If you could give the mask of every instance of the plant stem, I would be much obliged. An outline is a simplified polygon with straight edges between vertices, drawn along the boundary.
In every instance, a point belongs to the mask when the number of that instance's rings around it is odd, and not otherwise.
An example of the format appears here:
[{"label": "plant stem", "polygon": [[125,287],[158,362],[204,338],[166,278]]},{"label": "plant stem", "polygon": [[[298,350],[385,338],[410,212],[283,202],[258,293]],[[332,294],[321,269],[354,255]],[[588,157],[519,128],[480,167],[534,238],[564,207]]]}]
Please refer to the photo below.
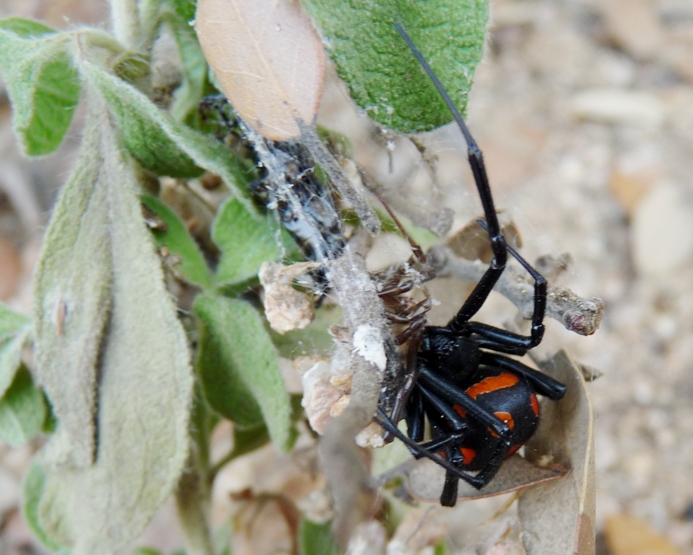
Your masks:
[{"label": "plant stem", "polygon": [[119,41],[129,49],[136,50],[136,46],[139,41],[140,30],[138,5],[136,0],[111,0],[111,17],[113,24],[113,33],[118,41]]},{"label": "plant stem", "polygon": [[202,469],[196,447],[192,445],[188,468],[181,476],[176,494],[176,504],[179,516],[186,539],[187,548],[185,552],[189,555],[214,555],[214,551],[209,522],[209,513],[211,502],[211,488],[206,477],[206,472]]}]

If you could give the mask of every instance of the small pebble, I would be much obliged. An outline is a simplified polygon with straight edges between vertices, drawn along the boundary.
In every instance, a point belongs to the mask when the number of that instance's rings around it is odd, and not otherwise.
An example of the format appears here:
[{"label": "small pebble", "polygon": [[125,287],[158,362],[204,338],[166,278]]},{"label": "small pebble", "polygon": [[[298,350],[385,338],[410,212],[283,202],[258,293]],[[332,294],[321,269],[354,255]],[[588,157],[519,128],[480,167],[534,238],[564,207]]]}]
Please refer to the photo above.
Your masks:
[{"label": "small pebble", "polygon": [[665,184],[654,188],[643,198],[634,211],[632,225],[632,240],[633,258],[636,269],[643,274],[663,277],[693,258],[693,203],[686,198],[678,187],[670,184]]},{"label": "small pebble", "polygon": [[648,128],[657,127],[662,124],[664,117],[664,110],[659,100],[651,94],[615,88],[601,88],[584,91],[575,95],[570,104],[570,110],[573,118],[609,124],[626,124],[642,126]]}]

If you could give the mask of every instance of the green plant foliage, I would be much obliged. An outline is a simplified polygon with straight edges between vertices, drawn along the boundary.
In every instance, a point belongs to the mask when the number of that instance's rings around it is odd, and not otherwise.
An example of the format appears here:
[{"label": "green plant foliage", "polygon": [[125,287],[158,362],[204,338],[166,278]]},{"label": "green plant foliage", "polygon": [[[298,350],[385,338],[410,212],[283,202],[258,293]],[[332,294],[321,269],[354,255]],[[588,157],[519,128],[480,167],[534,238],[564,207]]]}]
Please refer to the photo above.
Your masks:
[{"label": "green plant foliage", "polygon": [[196,0],[165,0],[165,3],[171,6],[179,17],[183,20],[189,23],[193,21],[195,16],[196,4],[197,4]]},{"label": "green plant foliage", "polygon": [[[270,441],[269,431],[264,423],[252,427],[244,428],[237,426],[234,429],[234,435],[233,448],[228,457],[229,461],[235,459],[251,452],[263,446]],[[302,395],[298,394],[290,394],[291,414],[291,422],[295,424],[303,415]],[[291,445],[299,433],[293,428],[292,429]]]},{"label": "green plant foliage", "polygon": [[[126,164],[104,103],[97,97],[90,97],[82,151],[71,177],[63,190],[49,227],[37,270],[36,367],[59,421],[56,433],[37,458],[47,476],[38,505],[38,525],[54,542],[70,548],[75,555],[114,552],[137,537],[166,498],[171,494],[184,466],[188,451],[188,424],[193,382],[187,339],[165,284],[160,262],[143,221],[131,165]],[[98,377],[98,431],[98,459],[92,456],[81,428],[95,430],[94,397],[96,373]]]},{"label": "green plant foliage", "polygon": [[135,549],[131,552],[131,555],[165,555],[160,551],[152,548],[144,547],[140,547]]},{"label": "green plant foliage", "polygon": [[283,450],[288,449],[292,441],[291,426],[291,407],[278,364],[276,352],[260,315],[249,303],[224,297],[207,295],[198,297],[195,303],[195,311],[201,323],[199,346],[198,370],[205,397],[212,408],[241,427],[256,426],[264,421],[274,445]]},{"label": "green plant foliage", "polygon": [[304,355],[321,355],[328,356],[334,351],[334,339],[328,330],[334,325],[338,325],[342,320],[343,310],[338,306],[326,306],[316,311],[314,320],[306,328],[291,331],[282,335],[268,328],[272,340],[280,355],[285,358],[292,359]]},{"label": "green plant foliage", "polygon": [[35,275],[36,357],[37,376],[50,398],[56,415],[61,421],[60,434],[66,439],[65,448],[73,464],[81,467],[91,464],[95,451],[95,421],[98,362],[112,306],[113,273],[109,221],[108,185],[115,185],[104,181],[99,166],[104,161],[96,124],[85,131],[81,153],[67,181],[61,191],[45,236]]},{"label": "green plant foliage", "polygon": [[183,139],[178,137],[182,130],[168,114],[160,110],[144,95],[134,87],[88,62],[83,62],[83,66],[89,77],[97,87],[115,118],[123,141],[130,152],[143,167],[159,175],[166,175],[176,177],[195,177],[200,175],[203,171],[187,153],[178,145]]},{"label": "green plant foliage", "polygon": [[30,324],[21,330],[13,337],[0,339],[0,399],[4,395],[15,376],[16,371],[19,369],[21,362],[21,355],[24,347],[28,342],[32,330]]},{"label": "green plant foliage", "polygon": [[59,551],[63,546],[51,539],[42,526],[39,515],[40,511],[40,505],[44,496],[44,491],[47,477],[43,468],[38,464],[32,463],[24,477],[22,489],[23,507],[24,517],[31,530],[38,540],[47,548],[53,551]]},{"label": "green plant foliage", "polygon": [[226,286],[244,282],[251,278],[256,276],[260,267],[263,262],[276,260],[282,257],[282,245],[278,242],[279,232],[277,225],[270,216],[259,216],[248,212],[240,201],[235,198],[230,198],[219,209],[212,228],[212,238],[223,253],[217,269],[216,279],[218,286]]},{"label": "green plant foliage", "polygon": [[238,426],[234,427],[234,434],[233,449],[229,456],[230,460],[235,459],[262,447],[270,441],[269,432],[264,423],[247,428],[243,428]]},{"label": "green plant foliage", "polygon": [[465,108],[474,70],[481,58],[488,13],[487,0],[304,0],[304,5],[317,22],[326,40],[328,50],[337,67],[339,75],[346,83],[355,102],[368,112],[369,116],[386,127],[405,133],[413,133],[431,130],[449,122],[452,118],[436,91],[393,26],[395,22],[401,23],[432,66],[460,111]]},{"label": "green plant foliage", "polygon": [[205,289],[211,287],[211,276],[205,259],[196,243],[189,233],[185,225],[169,207],[159,199],[148,195],[142,195],[140,199],[143,205],[160,217],[166,226],[165,230],[151,229],[152,235],[157,246],[167,248],[171,254],[180,258],[180,264],[175,265],[175,270],[179,272],[181,276],[189,282]]},{"label": "green plant foliage", "polygon": [[232,544],[232,533],[233,525],[230,519],[220,527],[217,531],[214,538],[214,552],[218,555],[233,555],[231,546]]},{"label": "green plant foliage", "polygon": [[69,126],[80,96],[80,84],[76,69],[73,64],[70,50],[72,42],[67,35],[55,33],[52,29],[33,21],[16,18],[0,19],[0,67],[13,108],[13,126],[25,154],[32,156],[44,155],[54,151],[60,144]]},{"label": "green plant foliage", "polygon": [[195,3],[187,0],[169,0],[172,10],[164,14],[164,19],[168,24],[176,40],[183,68],[183,81],[181,85],[174,93],[174,100],[170,110],[175,119],[183,121],[193,110],[197,110],[200,100],[203,96],[207,80],[208,67],[195,33],[190,23],[194,16]]},{"label": "green plant foliage", "polygon": [[339,552],[331,528],[331,522],[319,523],[303,518],[300,523],[299,530],[299,551],[301,555],[337,555]]},{"label": "green plant foliage", "polygon": [[41,391],[35,387],[31,375],[25,365],[21,365],[15,373],[12,383],[0,400],[0,439],[11,445],[20,445],[31,439],[41,431],[45,416],[45,405]]},{"label": "green plant foliage", "polygon": [[45,417],[41,429],[42,433],[49,435],[54,433],[56,429],[58,424],[58,420],[53,412],[51,403],[44,391],[41,391],[44,403],[45,409]]},{"label": "green plant foliage", "polygon": [[81,66],[91,81],[95,84],[116,120],[123,141],[133,156],[146,168],[159,175],[168,175],[176,177],[197,177],[204,168],[220,175],[233,192],[235,197],[251,212],[257,212],[244,185],[253,178],[252,169],[248,164],[235,158],[226,146],[177,122],[167,113],[159,109],[144,95],[134,87],[124,82],[90,62],[83,61]]},{"label": "green plant foliage", "polygon": [[21,331],[24,328],[31,325],[31,319],[27,316],[17,312],[0,303],[0,339],[5,339],[15,335]]},{"label": "green plant foliage", "polygon": [[20,366],[22,350],[28,342],[32,332],[33,323],[29,317],[14,311],[0,303],[0,399],[4,395],[15,377],[15,373]]}]

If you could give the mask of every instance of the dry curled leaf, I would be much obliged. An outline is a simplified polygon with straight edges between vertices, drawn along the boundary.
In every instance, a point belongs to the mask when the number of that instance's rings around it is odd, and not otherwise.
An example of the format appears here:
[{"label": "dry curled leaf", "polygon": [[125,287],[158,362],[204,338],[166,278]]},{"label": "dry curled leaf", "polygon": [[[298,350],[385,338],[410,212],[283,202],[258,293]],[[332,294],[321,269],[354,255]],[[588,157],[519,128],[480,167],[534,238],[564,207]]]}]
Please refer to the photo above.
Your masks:
[{"label": "dry curled leaf", "polygon": [[213,70],[224,93],[242,118],[264,137],[277,141],[285,141],[300,136],[299,119],[309,125],[313,123],[320,103],[325,76],[325,56],[321,41],[308,17],[295,0],[200,0],[197,5],[196,20],[196,31],[206,58]]},{"label": "dry curled leaf", "polygon": [[593,555],[595,551],[595,489],[593,417],[585,383],[579,368],[562,350],[552,358],[539,364],[541,370],[566,384],[567,390],[565,397],[558,402],[543,404],[539,429],[526,445],[526,457],[533,462],[550,461],[571,469],[562,479],[525,490],[520,494],[518,510],[523,532],[522,536],[527,555]]},{"label": "dry curled leaf", "polygon": [[[459,481],[458,499],[474,499],[483,498],[515,491],[545,482],[555,480],[565,474],[565,470],[558,467],[542,467],[534,465],[516,454],[506,461],[492,481],[480,491],[463,481]],[[422,500],[432,502],[438,502],[442,491],[446,472],[433,461],[426,459],[418,462],[407,473],[408,485],[413,496]]]},{"label": "dry curled leaf", "polygon": [[292,280],[304,274],[311,269],[318,266],[314,263],[300,263],[285,267],[280,264],[272,262],[264,262],[260,268],[259,278],[264,290],[263,302],[267,319],[272,329],[281,334],[294,330],[306,328],[313,320],[315,315],[312,303],[307,294],[292,288]]},{"label": "dry curled leaf", "polygon": [[[456,255],[469,260],[481,260],[487,264],[494,258],[488,238],[488,233],[481,228],[475,219],[467,224],[453,235],[448,241],[448,245]],[[508,244],[517,249],[523,245],[519,231],[508,213],[500,211],[498,214],[498,218],[501,230]]]}]

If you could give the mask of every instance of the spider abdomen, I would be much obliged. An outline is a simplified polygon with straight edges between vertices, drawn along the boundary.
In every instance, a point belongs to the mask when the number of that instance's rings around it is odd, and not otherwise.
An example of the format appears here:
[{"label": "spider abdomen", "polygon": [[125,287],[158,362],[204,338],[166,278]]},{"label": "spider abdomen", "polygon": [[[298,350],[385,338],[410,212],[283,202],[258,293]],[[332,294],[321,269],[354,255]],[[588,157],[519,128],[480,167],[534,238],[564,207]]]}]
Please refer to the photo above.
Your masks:
[{"label": "spider abdomen", "polygon": [[[487,371],[484,378],[468,387],[465,392],[480,405],[506,424],[509,430],[507,437],[509,445],[506,458],[515,453],[535,432],[539,421],[539,406],[535,393],[524,378],[508,371]],[[453,408],[464,420],[467,425],[467,430],[457,449],[454,460],[463,470],[470,471],[480,470],[487,466],[495,454],[499,439],[498,434],[476,419],[467,416],[466,411],[457,405]]]}]

